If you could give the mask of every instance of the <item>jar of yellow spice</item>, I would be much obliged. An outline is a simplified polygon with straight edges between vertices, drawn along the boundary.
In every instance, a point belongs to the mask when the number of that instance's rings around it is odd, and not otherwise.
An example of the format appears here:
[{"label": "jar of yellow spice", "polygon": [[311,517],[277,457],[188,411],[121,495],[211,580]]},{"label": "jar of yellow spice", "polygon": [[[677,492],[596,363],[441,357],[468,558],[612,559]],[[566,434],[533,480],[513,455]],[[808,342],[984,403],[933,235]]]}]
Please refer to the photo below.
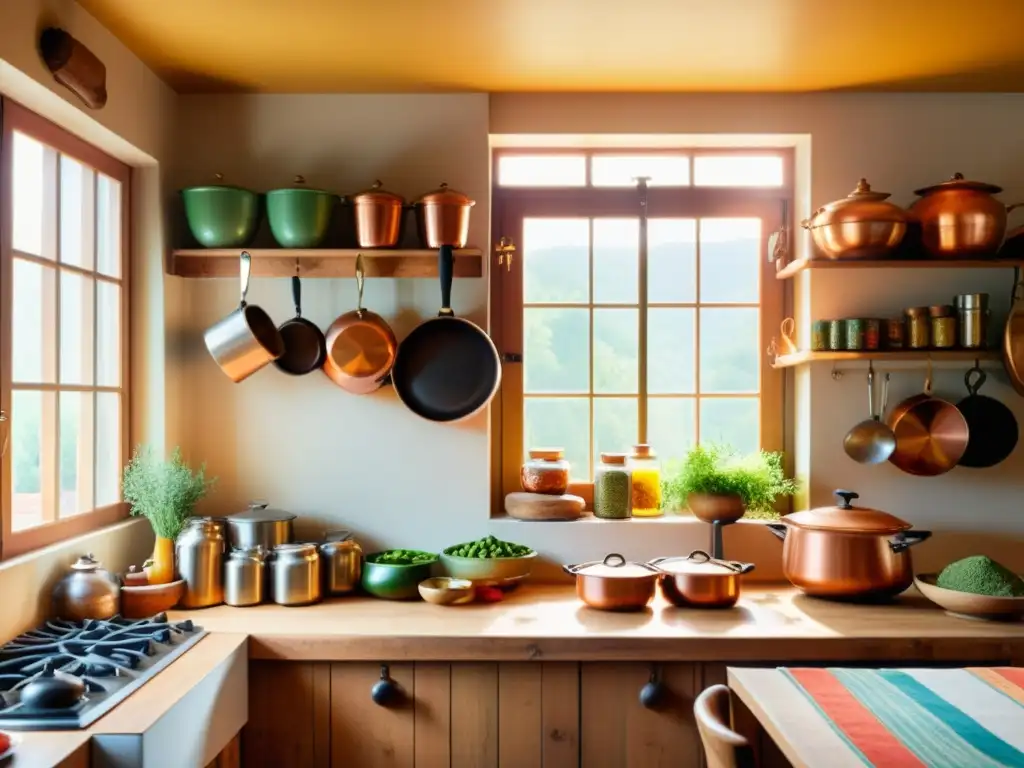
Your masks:
[{"label": "jar of yellow spice", "polygon": [[655,454],[648,444],[638,444],[633,447],[628,464],[631,471],[632,483],[632,497],[633,515],[639,517],[654,517],[662,515],[662,495],[659,463]]}]

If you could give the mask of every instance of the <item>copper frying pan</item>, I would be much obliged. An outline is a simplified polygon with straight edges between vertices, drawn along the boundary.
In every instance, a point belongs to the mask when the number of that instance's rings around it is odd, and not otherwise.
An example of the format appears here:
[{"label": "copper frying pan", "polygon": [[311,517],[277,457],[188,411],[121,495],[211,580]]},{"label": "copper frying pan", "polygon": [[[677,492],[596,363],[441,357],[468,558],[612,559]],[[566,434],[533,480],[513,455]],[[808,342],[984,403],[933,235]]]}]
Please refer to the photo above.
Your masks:
[{"label": "copper frying pan", "polygon": [[391,328],[381,316],[362,307],[364,272],[362,255],[356,257],[356,278],[358,294],[357,309],[344,313],[331,324],[326,335],[326,356],[323,366],[324,373],[336,384],[352,394],[369,394],[382,386],[390,373],[397,353],[397,340]]},{"label": "copper frying pan", "polygon": [[1011,309],[1004,329],[1003,346],[1003,359],[1011,384],[1018,393],[1024,396],[1024,289],[1024,284],[1020,279],[1020,268],[1015,270],[1014,286]]},{"label": "copper frying pan", "polygon": [[967,421],[955,405],[932,395],[932,369],[930,359],[923,393],[906,399],[897,405],[885,420],[896,436],[896,447],[888,460],[906,473],[921,476],[935,476],[945,473],[957,465],[967,448],[969,433]]}]

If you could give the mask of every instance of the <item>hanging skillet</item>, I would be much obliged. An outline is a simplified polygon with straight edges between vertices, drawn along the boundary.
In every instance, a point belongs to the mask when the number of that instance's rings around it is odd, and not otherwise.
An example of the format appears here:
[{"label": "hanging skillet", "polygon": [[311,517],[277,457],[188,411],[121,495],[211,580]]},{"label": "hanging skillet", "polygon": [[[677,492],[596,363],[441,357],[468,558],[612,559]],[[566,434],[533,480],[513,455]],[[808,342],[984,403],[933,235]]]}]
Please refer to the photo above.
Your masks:
[{"label": "hanging skillet", "polygon": [[398,397],[411,411],[428,420],[439,422],[454,422],[471,417],[487,406],[500,387],[501,369],[499,355],[490,337],[478,326],[467,319],[456,317],[450,305],[454,263],[453,246],[444,245],[439,248],[439,265],[442,305],[438,316],[421,323],[399,345],[392,373],[393,384]]},{"label": "hanging skillet", "polygon": [[325,338],[318,326],[302,316],[301,307],[301,284],[299,276],[295,274],[291,279],[292,294],[296,315],[281,325],[278,330],[284,343],[284,354],[273,362],[280,370],[292,375],[305,375],[319,368],[323,365],[326,354]]},{"label": "hanging skillet", "polygon": [[964,380],[969,394],[956,405],[968,424],[969,435],[966,449],[959,462],[960,467],[986,468],[1001,463],[1012,453],[1018,441],[1019,433],[1017,421],[1012,411],[1003,403],[991,397],[977,394],[988,378],[977,364],[965,374]]}]

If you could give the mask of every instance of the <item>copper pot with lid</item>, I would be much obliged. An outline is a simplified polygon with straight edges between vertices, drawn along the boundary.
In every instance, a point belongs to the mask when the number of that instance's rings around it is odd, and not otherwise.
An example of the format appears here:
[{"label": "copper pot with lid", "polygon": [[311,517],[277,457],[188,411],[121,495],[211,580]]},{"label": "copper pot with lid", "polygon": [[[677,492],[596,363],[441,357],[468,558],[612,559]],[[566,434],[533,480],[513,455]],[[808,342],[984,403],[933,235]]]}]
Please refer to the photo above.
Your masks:
[{"label": "copper pot with lid", "polygon": [[754,570],[754,564],[716,559],[703,550],[695,550],[685,557],[668,557],[656,558],[649,563],[664,572],[658,579],[663,596],[672,604],[678,607],[718,608],[732,607],[737,602],[740,592],[740,576]]},{"label": "copper pot with lid", "polygon": [[873,191],[865,178],[861,178],[856,187],[847,197],[832,202],[820,208],[808,219],[800,223],[802,227],[810,231],[814,244],[825,258],[834,260],[849,259],[878,259],[890,257],[900,245],[907,231],[908,215],[901,207],[887,201],[889,193]]},{"label": "copper pot with lid", "polygon": [[351,199],[354,211],[356,236],[359,246],[365,248],[385,248],[394,247],[400,241],[402,218],[406,200],[401,196],[383,189],[382,181],[376,180],[370,189],[355,194]]},{"label": "copper pot with lid", "polygon": [[423,195],[415,204],[417,223],[421,240],[428,248],[435,249],[444,246],[463,248],[467,244],[470,215],[470,210],[476,202],[463,193],[450,189],[446,183],[442,183],[439,188]]},{"label": "copper pot with lid", "polygon": [[910,206],[910,213],[921,225],[922,244],[931,257],[939,259],[948,258],[981,258],[995,255],[1003,241],[1007,226],[1007,213],[1023,204],[1006,205],[993,196],[1003,191],[1001,187],[987,183],[968,180],[960,173],[956,173],[950,180],[914,191],[920,198]]},{"label": "copper pot with lid", "polygon": [[589,606],[597,609],[618,611],[643,610],[654,597],[657,580],[661,572],[657,567],[644,563],[626,561],[620,553],[610,553],[603,560],[563,566],[563,571],[576,577],[576,589],[578,597]]},{"label": "copper pot with lid", "polygon": [[910,547],[929,538],[931,531],[911,531],[911,524],[887,512],[871,508],[855,506],[850,502],[860,497],[856,492],[836,489],[837,505],[802,511],[784,517],[781,522],[768,524],[769,530],[783,541],[783,573],[791,583],[809,595],[835,599],[866,599],[891,597],[903,592],[912,584],[913,576]]}]

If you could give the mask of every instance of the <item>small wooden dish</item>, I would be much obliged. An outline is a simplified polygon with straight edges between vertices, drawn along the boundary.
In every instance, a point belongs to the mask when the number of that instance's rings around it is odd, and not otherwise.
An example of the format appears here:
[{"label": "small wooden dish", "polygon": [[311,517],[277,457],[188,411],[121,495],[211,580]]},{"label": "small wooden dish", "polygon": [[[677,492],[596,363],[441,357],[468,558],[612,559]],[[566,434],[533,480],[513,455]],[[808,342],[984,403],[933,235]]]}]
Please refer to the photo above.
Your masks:
[{"label": "small wooden dish", "polygon": [[469,580],[446,577],[433,577],[420,582],[418,586],[418,590],[421,596],[426,602],[437,605],[444,605],[448,606],[465,604],[473,601],[475,592],[473,583]]},{"label": "small wooden dish", "polygon": [[180,579],[166,584],[141,586],[121,586],[121,615],[125,618],[135,619],[146,618],[173,608],[180,601],[185,589],[185,581]]},{"label": "small wooden dish", "polygon": [[1024,614],[1024,597],[1004,597],[988,596],[952,590],[936,586],[937,574],[930,573],[915,576],[914,582],[919,591],[928,599],[944,609],[951,615],[963,618],[999,621],[1010,621],[1019,620]]},{"label": "small wooden dish", "polygon": [[572,494],[552,495],[524,492],[513,492],[506,495],[505,500],[505,510],[510,517],[521,520],[536,521],[569,521],[579,519],[582,515],[585,503],[583,498]]}]

